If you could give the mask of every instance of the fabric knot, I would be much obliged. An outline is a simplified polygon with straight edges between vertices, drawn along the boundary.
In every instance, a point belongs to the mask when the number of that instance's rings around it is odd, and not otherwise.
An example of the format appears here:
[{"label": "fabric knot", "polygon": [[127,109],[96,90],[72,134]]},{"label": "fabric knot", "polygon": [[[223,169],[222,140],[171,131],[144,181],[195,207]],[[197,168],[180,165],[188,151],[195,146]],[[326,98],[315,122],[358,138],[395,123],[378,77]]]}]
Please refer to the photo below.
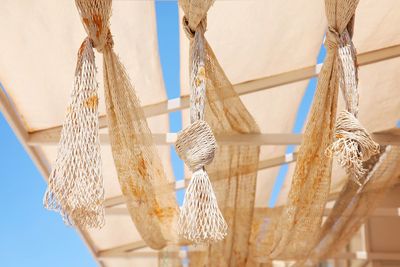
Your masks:
[{"label": "fabric knot", "polygon": [[327,48],[335,49],[336,48],[342,43],[339,32],[334,28],[330,26],[329,26],[327,31],[326,34],[325,45],[326,43]]},{"label": "fabric knot", "polygon": [[204,34],[205,30],[206,32],[207,24],[207,17],[205,16],[200,22],[195,29],[194,29],[189,26],[189,22],[186,16],[183,16],[182,23],[184,31],[187,37],[191,40],[194,38],[196,31],[199,31]]},{"label": "fabric knot", "polygon": [[94,45],[94,46],[99,53],[103,53],[106,47],[113,48],[114,44],[113,38],[111,33],[109,29],[106,37],[103,42],[97,45],[98,46]]},{"label": "fabric knot", "polygon": [[217,147],[216,140],[210,127],[206,122],[202,120],[198,120],[185,129],[179,133],[175,146],[178,155],[185,163],[192,172],[198,170],[212,162]]},{"label": "fabric knot", "polygon": [[106,46],[113,46],[112,36],[109,29],[110,23],[111,10],[112,0],[99,0],[95,1],[89,0],[75,0],[76,5],[80,15],[81,16],[81,20],[87,33],[88,37],[92,40],[93,46],[98,52],[102,52]]}]

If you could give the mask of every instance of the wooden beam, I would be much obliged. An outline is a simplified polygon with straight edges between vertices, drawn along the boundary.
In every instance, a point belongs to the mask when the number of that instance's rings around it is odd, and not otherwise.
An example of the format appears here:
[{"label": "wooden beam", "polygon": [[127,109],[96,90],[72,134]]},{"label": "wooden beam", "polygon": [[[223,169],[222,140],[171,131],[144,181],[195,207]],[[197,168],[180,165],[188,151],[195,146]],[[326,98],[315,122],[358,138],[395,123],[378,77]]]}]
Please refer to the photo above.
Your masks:
[{"label": "wooden beam", "polygon": [[[395,261],[400,260],[400,253],[374,253],[376,252],[368,253],[365,251],[357,251],[355,252],[347,252],[339,253],[329,258],[330,259],[345,259],[352,260],[350,259],[367,260],[390,260]],[[100,258],[136,258],[140,258],[157,257],[160,253],[157,251],[151,251],[139,252],[131,251],[133,252],[121,253],[116,253],[108,255],[100,256]],[[186,258],[188,255],[188,251],[178,251],[176,252],[170,252],[170,258]],[[204,251],[206,250],[196,249],[193,251]],[[284,259],[289,261],[291,259]]]},{"label": "wooden beam", "polygon": [[[264,133],[260,134],[240,134],[216,135],[217,142],[220,144],[225,145],[237,144],[244,145],[300,145],[302,140],[302,134],[284,133]],[[60,137],[59,133],[51,134],[47,131],[38,131],[40,132],[35,132],[28,135],[28,143],[30,146],[53,145],[57,145]],[[385,133],[376,133],[372,134],[372,138],[377,142],[383,145],[400,145],[400,135],[395,134],[385,131]],[[177,138],[177,133],[159,133],[157,134],[153,134],[153,139],[156,145],[169,145],[174,144]],[[111,143],[107,134],[100,134],[100,140],[102,144],[108,144]]]},{"label": "wooden beam", "polygon": [[[322,64],[319,64],[307,67],[257,79],[243,82],[234,85],[234,89],[239,95],[243,95],[269,89],[288,84],[309,79],[318,76],[322,66]],[[172,99],[149,105],[143,106],[143,109],[146,117],[150,117],[181,110],[189,107],[189,95],[184,95],[179,98]],[[360,53],[357,57],[359,66],[362,66],[375,63],[381,61],[388,60],[400,56],[400,45],[393,46],[371,51]],[[62,126],[60,125],[48,129],[42,130],[38,132],[48,131],[53,134],[56,133],[60,134]],[[101,128],[107,127],[107,120],[105,115],[100,116],[99,124]]]},{"label": "wooden beam", "polygon": [[[100,257],[104,259],[109,258],[120,258],[124,259],[129,258],[151,258],[158,257],[160,253],[160,251],[155,250],[153,251],[145,251],[139,252],[135,251],[124,253],[118,253],[106,256],[105,256]],[[168,252],[168,258],[178,258],[182,259],[188,257],[188,251],[182,250],[176,250],[178,251],[174,251]],[[191,251],[205,251],[205,249],[195,248],[197,249],[191,249]]]},{"label": "wooden beam", "polygon": [[[294,162],[297,158],[297,152],[294,153],[290,153],[280,156],[260,161],[258,165],[258,170],[262,170]],[[104,203],[105,208],[107,213],[115,215],[121,214],[120,210],[113,211],[109,210],[114,207],[125,203],[125,198],[121,195],[116,197],[107,198]],[[190,177],[177,181],[170,186],[175,186],[175,190],[181,190],[185,188],[188,184]],[[233,170],[235,171],[239,171],[244,172],[240,170]],[[245,167],[244,169],[249,169]]]},{"label": "wooden beam", "polygon": [[[22,120],[19,116],[14,104],[12,103],[11,99],[7,96],[6,91],[1,82],[0,83],[0,110],[25,150],[37,167],[39,171],[47,183],[50,172],[50,166],[41,152],[38,148],[30,146],[27,141],[29,139],[29,135],[23,124]],[[77,231],[86,244],[86,245],[94,258],[100,266],[103,266],[101,262],[98,260],[96,251],[93,243],[87,232],[79,228],[76,228]]]},{"label": "wooden beam", "polygon": [[[119,258],[142,257],[150,257],[157,256],[156,252],[136,252],[134,251],[143,248],[147,246],[144,241],[137,241],[125,245],[101,251],[97,254],[101,258]],[[357,251],[359,252],[345,253],[339,253],[331,258],[338,259],[348,259],[383,260],[385,259],[390,260],[400,260],[400,253],[370,253],[367,251]],[[400,208],[377,208],[370,216],[383,216],[400,217]],[[111,214],[116,215],[128,215],[127,208],[118,208],[114,210]],[[179,257],[183,258],[187,255],[179,251],[175,257]],[[325,209],[324,216],[328,216],[331,210],[332,209]],[[262,210],[266,208],[256,208],[254,212],[263,212]],[[201,250],[200,246],[199,248],[193,248]],[[109,209],[108,212],[111,212]]]},{"label": "wooden beam", "polygon": [[147,247],[146,243],[142,240],[138,241],[112,248],[99,251],[96,255],[100,258],[114,257],[120,255],[126,255],[126,253],[146,247]]},{"label": "wooden beam", "polygon": [[367,251],[358,251],[354,252],[349,252],[339,253],[330,258],[343,259],[347,259],[352,260],[350,259],[369,260],[381,260],[396,261],[400,261],[400,253],[396,253],[384,252],[381,253],[375,252],[368,253]]}]

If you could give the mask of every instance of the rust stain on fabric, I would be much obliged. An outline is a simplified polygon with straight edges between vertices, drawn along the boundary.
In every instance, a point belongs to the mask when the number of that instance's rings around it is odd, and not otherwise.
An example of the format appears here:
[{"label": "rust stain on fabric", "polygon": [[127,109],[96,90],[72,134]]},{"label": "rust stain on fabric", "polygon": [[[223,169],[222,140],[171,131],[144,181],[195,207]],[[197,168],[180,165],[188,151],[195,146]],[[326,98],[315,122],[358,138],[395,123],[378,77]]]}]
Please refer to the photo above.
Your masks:
[{"label": "rust stain on fabric", "polygon": [[98,104],[98,97],[95,95],[90,97],[85,100],[85,106],[89,108],[93,109],[97,108]]},{"label": "rust stain on fabric", "polygon": [[161,208],[157,202],[156,202],[152,209],[151,208],[150,215],[154,215],[160,219],[162,219],[166,217],[173,217],[174,214],[176,210],[175,208],[169,207]]},{"label": "rust stain on fabric", "polygon": [[139,157],[138,164],[138,170],[139,174],[143,177],[141,178],[146,178],[148,174],[147,173],[147,168],[146,163],[142,155]]},{"label": "rust stain on fabric", "polygon": [[99,35],[100,37],[102,31],[103,23],[102,19],[100,15],[94,14],[92,17],[92,19],[97,28],[96,35],[97,38],[99,38]]}]

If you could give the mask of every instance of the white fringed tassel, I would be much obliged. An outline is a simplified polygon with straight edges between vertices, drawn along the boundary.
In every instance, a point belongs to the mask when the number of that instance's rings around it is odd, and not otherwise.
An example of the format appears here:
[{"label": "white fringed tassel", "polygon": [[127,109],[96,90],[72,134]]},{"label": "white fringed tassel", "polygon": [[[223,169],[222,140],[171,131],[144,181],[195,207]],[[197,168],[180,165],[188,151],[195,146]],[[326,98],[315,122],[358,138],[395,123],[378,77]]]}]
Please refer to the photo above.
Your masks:
[{"label": "white fringed tassel", "polygon": [[186,191],[185,196],[178,223],[179,229],[179,234],[188,240],[198,243],[207,243],[222,240],[227,234],[227,225],[218,207],[217,200],[208,176],[203,167],[193,173],[192,178]]},{"label": "white fringed tassel", "polygon": [[362,185],[361,179],[365,176],[365,171],[363,167],[363,161],[367,160],[372,156],[379,153],[379,145],[373,141],[371,137],[353,114],[347,111],[342,111],[339,115],[337,120],[335,136],[336,140],[327,148],[326,153],[329,157],[337,156],[339,164],[346,169],[349,176],[360,186]]}]

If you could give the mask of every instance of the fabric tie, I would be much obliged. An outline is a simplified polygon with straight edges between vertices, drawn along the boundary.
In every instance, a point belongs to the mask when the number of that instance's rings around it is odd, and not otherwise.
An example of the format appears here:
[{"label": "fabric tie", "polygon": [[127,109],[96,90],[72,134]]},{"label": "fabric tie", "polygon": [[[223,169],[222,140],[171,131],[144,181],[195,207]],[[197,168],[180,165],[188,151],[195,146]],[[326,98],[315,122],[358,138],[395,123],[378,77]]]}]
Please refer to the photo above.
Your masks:
[{"label": "fabric tie", "polygon": [[183,28],[186,35],[190,40],[193,40],[195,36],[196,31],[200,32],[200,33],[204,34],[207,29],[207,17],[205,16],[200,22],[195,29],[193,29],[189,26],[189,22],[186,16],[183,16],[182,23]]},{"label": "fabric tie", "polygon": [[330,26],[329,26],[327,31],[326,34],[325,44],[327,48],[334,49],[336,49],[343,43],[339,33],[338,32],[334,27]]}]

